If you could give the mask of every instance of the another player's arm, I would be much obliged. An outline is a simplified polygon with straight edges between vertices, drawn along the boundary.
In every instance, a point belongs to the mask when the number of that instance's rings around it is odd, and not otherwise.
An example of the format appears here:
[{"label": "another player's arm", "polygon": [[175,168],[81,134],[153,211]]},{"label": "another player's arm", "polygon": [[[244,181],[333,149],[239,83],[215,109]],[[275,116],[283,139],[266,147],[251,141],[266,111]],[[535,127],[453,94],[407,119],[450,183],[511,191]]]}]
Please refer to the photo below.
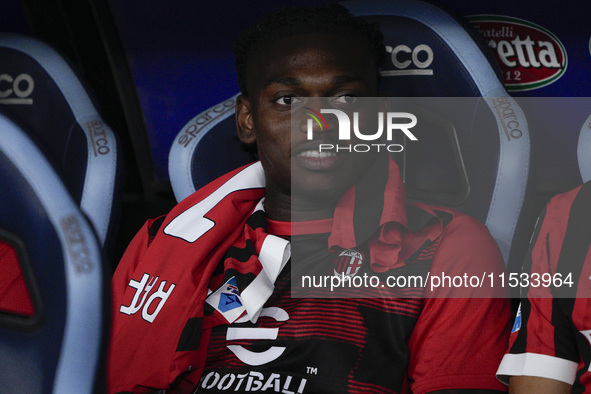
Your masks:
[{"label": "another player's arm", "polygon": [[509,393],[514,394],[527,394],[531,393],[542,394],[566,394],[571,393],[572,386],[564,382],[552,379],[532,376],[514,376],[509,379]]},{"label": "another player's arm", "polygon": [[[482,298],[483,294],[494,296],[496,289],[486,288],[475,288],[470,290],[474,293],[462,292],[463,298],[452,297],[457,289],[439,288],[424,303],[424,307],[409,341],[410,354],[409,375],[413,392],[449,394],[484,394],[505,392],[503,385],[495,379],[495,371],[505,351],[510,327],[511,313],[509,300],[505,298]],[[431,267],[431,275],[439,275],[443,272],[455,274],[481,272],[501,272],[505,266],[497,245],[484,225],[467,216],[459,215],[447,227]]]},{"label": "another player's arm", "polygon": [[449,390],[442,390],[429,393],[432,394],[492,394],[503,393],[502,391],[492,390],[469,389],[451,389]]}]

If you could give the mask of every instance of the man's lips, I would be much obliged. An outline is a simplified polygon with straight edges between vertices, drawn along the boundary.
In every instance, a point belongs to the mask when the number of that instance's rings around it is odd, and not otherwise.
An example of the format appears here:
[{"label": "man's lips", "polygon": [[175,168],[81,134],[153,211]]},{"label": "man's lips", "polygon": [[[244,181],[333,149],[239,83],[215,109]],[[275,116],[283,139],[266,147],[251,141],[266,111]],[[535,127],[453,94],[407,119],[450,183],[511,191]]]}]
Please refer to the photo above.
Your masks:
[{"label": "man's lips", "polygon": [[305,168],[311,170],[322,171],[329,170],[335,167],[339,160],[337,153],[333,152],[319,152],[317,147],[316,150],[312,149],[301,151],[295,156],[297,162]]},{"label": "man's lips", "polygon": [[308,141],[301,141],[297,142],[292,140],[292,144],[291,148],[292,156],[296,156],[303,152],[309,151],[313,151],[320,152],[320,146],[329,144],[333,145],[338,144],[338,140],[331,138],[322,138]]}]

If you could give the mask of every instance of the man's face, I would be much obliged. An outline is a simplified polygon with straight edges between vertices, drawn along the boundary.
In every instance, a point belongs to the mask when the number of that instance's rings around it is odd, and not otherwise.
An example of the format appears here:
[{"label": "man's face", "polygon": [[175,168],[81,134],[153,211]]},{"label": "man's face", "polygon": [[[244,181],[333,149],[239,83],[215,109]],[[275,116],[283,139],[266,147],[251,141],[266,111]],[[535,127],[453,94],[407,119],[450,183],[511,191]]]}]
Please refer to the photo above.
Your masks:
[{"label": "man's face", "polygon": [[[247,71],[249,96],[239,98],[237,106],[239,136],[244,143],[257,142],[258,154],[265,171],[267,186],[267,201],[276,197],[290,199],[293,209],[307,209],[309,204],[324,204],[333,208],[339,197],[367,170],[371,162],[371,153],[354,154],[338,153],[318,154],[318,143],[338,144],[338,127],[335,116],[327,115],[328,130],[321,133],[316,130],[313,141],[307,140],[306,119],[300,113],[292,120],[292,110],[305,107],[319,111],[322,106],[326,107],[327,103],[318,99],[326,96],[336,109],[359,97],[375,96],[377,91],[377,70],[367,48],[362,43],[331,35],[310,34],[285,38],[261,48],[249,63]],[[355,141],[343,141],[348,144]],[[304,206],[297,206],[298,202]]]}]

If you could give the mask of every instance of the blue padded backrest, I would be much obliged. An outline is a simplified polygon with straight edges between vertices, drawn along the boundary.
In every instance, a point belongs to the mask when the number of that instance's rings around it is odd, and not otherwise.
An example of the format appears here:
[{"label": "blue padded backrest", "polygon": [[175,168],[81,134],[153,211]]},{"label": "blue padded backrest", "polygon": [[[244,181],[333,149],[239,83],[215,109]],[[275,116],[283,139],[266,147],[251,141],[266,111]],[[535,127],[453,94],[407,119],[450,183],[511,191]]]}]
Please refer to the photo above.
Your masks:
[{"label": "blue padded backrest", "polygon": [[23,130],[0,113],[0,227],[0,235],[16,241],[21,266],[34,307],[34,316],[21,316],[0,311],[0,392],[13,393],[53,392],[68,393],[89,393],[105,379],[98,376],[107,330],[106,321],[109,305],[99,243],[90,225],[49,163]]},{"label": "blue padded backrest", "polygon": [[114,213],[113,207],[117,196],[118,163],[117,142],[112,130],[103,122],[81,82],[68,64],[55,50],[44,44],[28,37],[4,34],[0,38],[0,110],[14,121],[35,140],[56,170],[74,199],[90,219],[103,245],[112,229]]},{"label": "blue padded backrest", "polygon": [[[437,131],[437,127],[423,135],[417,148],[406,150],[401,166],[409,198],[426,202],[451,206],[484,222],[497,242],[507,264],[519,265],[527,241],[530,212],[522,208],[533,188],[530,172],[530,138],[526,119],[520,107],[505,91],[494,59],[483,39],[467,24],[429,3],[412,0],[381,0],[376,1],[352,1],[342,3],[353,13],[378,23],[384,34],[384,42],[390,57],[382,69],[381,93],[391,97],[473,97],[473,99],[450,101],[456,105],[438,114],[440,118],[433,121],[435,125],[445,123],[453,125],[453,135],[443,138]],[[439,182],[447,177],[460,179],[461,187],[453,193],[435,191],[420,186]],[[509,134],[508,120],[499,108],[501,102],[510,109],[515,121],[519,124],[519,133]],[[439,155],[453,156],[456,169],[446,171],[441,165],[448,159],[432,160]],[[478,120],[470,123],[470,118]]]},{"label": "blue padded backrest", "polygon": [[[494,60],[483,40],[469,26],[429,3],[411,0],[365,1],[354,1],[342,3],[353,13],[379,23],[384,35],[384,42],[391,56],[381,71],[383,95],[394,97],[475,97],[462,108],[450,109],[441,120],[455,124],[457,144],[447,149],[465,169],[466,197],[453,201],[448,193],[436,193],[411,183],[420,175],[427,178],[421,182],[425,184],[442,177],[440,164],[430,159],[441,150],[440,136],[433,134],[424,136],[415,152],[407,151],[408,156],[401,165],[409,197],[430,203],[449,205],[484,222],[499,245],[506,262],[516,260],[513,264],[519,264],[528,233],[529,213],[522,210],[528,195],[533,189],[530,172],[530,141],[526,118],[518,104],[507,94],[497,72]],[[507,124],[498,108],[499,99],[509,104],[521,131],[516,137],[508,135]],[[461,123],[461,119],[479,119],[477,124]],[[520,239],[514,244],[516,235]]]},{"label": "blue padded backrest", "polygon": [[484,40],[466,23],[453,17],[432,4],[417,0],[380,0],[376,1],[350,1],[342,3],[354,14],[378,23],[384,35],[384,41],[389,57],[381,71],[383,77],[382,88],[385,93],[395,97],[496,97],[500,95],[506,95],[495,60]]},{"label": "blue padded backrest", "polygon": [[[533,189],[530,171],[530,138],[526,119],[520,107],[505,91],[488,48],[471,28],[433,5],[414,0],[343,2],[352,13],[377,22],[383,31],[385,44],[390,57],[381,71],[382,76],[380,85],[383,95],[391,97],[468,98],[463,101],[448,100],[450,108],[439,108],[439,113],[434,113],[427,104],[425,114],[417,113],[419,120],[429,119],[430,126],[422,129],[418,137],[421,143],[408,145],[401,157],[397,156],[409,198],[431,204],[451,206],[484,222],[497,242],[507,263],[518,266],[529,237],[529,212],[522,207]],[[180,200],[235,165],[247,163],[252,158],[238,150],[238,142],[229,140],[235,133],[231,99],[202,113],[185,125],[174,141],[169,158],[169,172],[175,196]],[[520,128],[511,135],[500,104],[508,107]],[[232,160],[226,160],[222,153],[230,149]]]},{"label": "blue padded backrest", "polygon": [[179,133],[173,142],[169,156],[169,174],[173,191],[177,200],[180,201],[201,187],[232,169],[237,168],[252,161],[252,155],[241,149],[241,144],[237,137],[235,123],[235,106],[237,94],[227,100],[199,114],[189,121]]},{"label": "blue padded backrest", "polygon": [[582,126],[579,135],[577,150],[577,156],[581,177],[584,183],[591,180],[591,114]]}]

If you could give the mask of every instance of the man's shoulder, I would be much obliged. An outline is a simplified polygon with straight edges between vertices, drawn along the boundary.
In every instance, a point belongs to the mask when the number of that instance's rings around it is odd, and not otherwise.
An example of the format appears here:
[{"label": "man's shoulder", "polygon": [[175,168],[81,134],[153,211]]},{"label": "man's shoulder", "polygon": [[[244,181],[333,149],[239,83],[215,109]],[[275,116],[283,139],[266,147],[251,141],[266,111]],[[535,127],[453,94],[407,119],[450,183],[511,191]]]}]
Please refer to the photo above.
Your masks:
[{"label": "man's shoulder", "polygon": [[[480,235],[484,234],[490,237],[490,233],[486,225],[477,219],[471,216],[449,207],[431,205],[423,203],[411,203],[407,205],[407,211],[409,222],[414,220],[420,215],[430,215],[439,219],[443,226],[443,235],[448,237],[452,235],[455,236],[462,235],[466,236],[475,235]],[[417,211],[423,213],[417,214]]]},{"label": "man's shoulder", "polygon": [[448,207],[434,206],[423,204],[413,204],[411,205],[437,216],[443,224],[441,235],[437,252],[435,256],[434,263],[438,270],[460,271],[468,267],[473,270],[476,260],[483,269],[498,270],[504,268],[504,262],[497,243],[492,236],[487,226],[478,219]]},{"label": "man's shoulder", "polygon": [[571,219],[578,216],[583,217],[587,211],[591,208],[591,181],[570,190],[556,195],[551,198],[540,215],[541,232],[550,234],[550,238],[562,239]]},{"label": "man's shoulder", "polygon": [[591,181],[590,181],[566,192],[560,193],[552,197],[548,203],[546,208],[548,212],[561,214],[562,215],[568,215],[575,199],[582,198],[587,200],[587,205],[591,207]]}]

